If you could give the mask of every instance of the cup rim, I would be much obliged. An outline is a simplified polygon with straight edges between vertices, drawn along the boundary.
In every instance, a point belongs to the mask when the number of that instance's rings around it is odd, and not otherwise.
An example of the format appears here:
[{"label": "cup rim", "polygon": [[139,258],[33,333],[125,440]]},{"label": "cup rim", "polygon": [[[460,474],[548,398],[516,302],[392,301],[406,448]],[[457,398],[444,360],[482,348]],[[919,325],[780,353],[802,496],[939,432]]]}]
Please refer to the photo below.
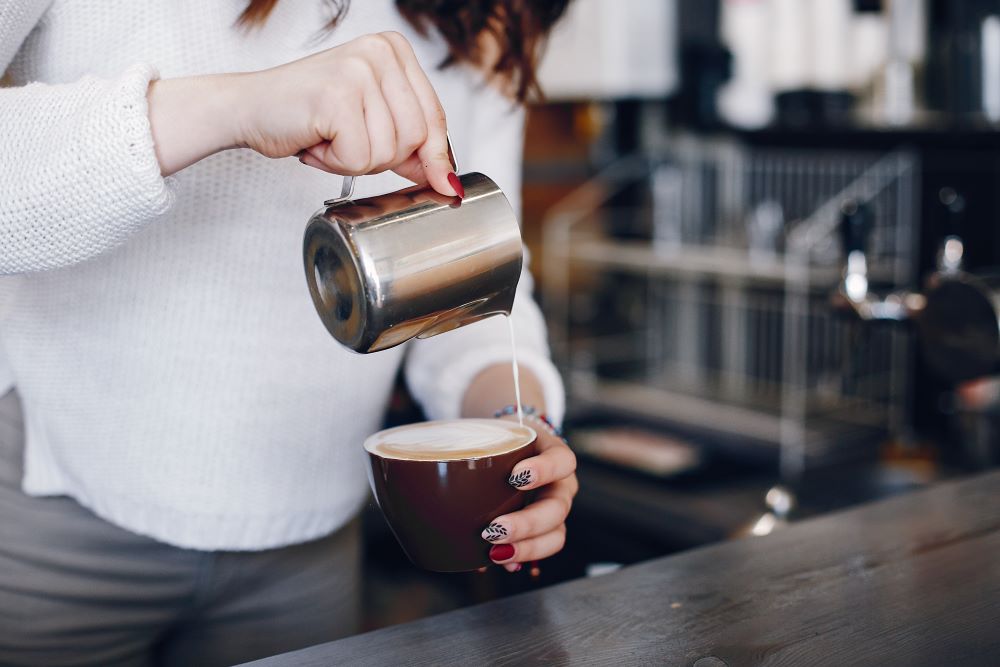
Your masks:
[{"label": "cup rim", "polygon": [[536,442],[538,438],[538,432],[530,426],[509,422],[505,422],[526,430],[531,434],[531,438],[516,447],[502,452],[475,456],[466,456],[450,458],[416,459],[388,455],[373,451],[368,446],[368,442],[378,435],[398,429],[405,428],[419,424],[430,424],[442,422],[465,421],[480,421],[493,423],[506,420],[479,418],[458,418],[454,419],[430,420],[401,425],[380,430],[367,437],[363,444],[363,448],[367,454],[384,459],[417,463],[428,463],[432,464],[480,460],[502,456],[517,452],[526,447]]}]

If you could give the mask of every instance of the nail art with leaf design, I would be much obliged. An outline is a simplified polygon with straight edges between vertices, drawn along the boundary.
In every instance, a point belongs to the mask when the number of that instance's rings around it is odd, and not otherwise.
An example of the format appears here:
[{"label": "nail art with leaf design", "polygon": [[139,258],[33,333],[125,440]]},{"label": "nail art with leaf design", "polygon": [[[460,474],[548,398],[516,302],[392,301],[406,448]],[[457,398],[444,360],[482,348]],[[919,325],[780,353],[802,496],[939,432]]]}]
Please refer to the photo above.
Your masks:
[{"label": "nail art with leaf design", "polygon": [[532,482],[532,473],[529,468],[518,473],[511,475],[507,482],[515,488],[523,488]]},{"label": "nail art with leaf design", "polygon": [[506,527],[499,523],[493,522],[484,530],[482,535],[485,540],[492,542],[496,542],[508,536],[508,532]]}]

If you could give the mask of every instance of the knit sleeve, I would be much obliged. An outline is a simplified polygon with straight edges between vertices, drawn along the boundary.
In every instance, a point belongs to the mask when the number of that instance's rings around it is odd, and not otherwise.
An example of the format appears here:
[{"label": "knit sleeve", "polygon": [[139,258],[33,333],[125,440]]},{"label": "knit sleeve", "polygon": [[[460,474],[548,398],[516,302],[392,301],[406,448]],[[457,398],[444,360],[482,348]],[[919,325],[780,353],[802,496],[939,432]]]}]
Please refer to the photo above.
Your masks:
[{"label": "knit sleeve", "polygon": [[[488,366],[512,361],[508,324],[500,317],[491,317],[474,324],[427,339],[411,342],[405,368],[408,385],[430,419],[454,418],[459,416],[463,396],[471,380]],[[524,112],[490,87],[477,92],[477,103],[472,106],[471,152],[460,156],[462,172],[479,171],[496,180],[519,215],[524,119]],[[561,422],[565,406],[564,388],[561,379],[550,358],[544,317],[532,297],[533,283],[525,254],[525,268],[518,285],[512,315],[516,337],[518,361],[521,368],[530,370],[544,388],[547,414],[556,422]]]},{"label": "knit sleeve", "polygon": [[16,273],[56,268],[78,263],[120,244],[133,232],[169,207],[173,195],[160,173],[148,121],[146,92],[156,73],[149,65],[134,65],[114,81],[86,77],[74,83],[58,85],[32,84],[0,91],[0,273]]},{"label": "knit sleeve", "polygon": [[[35,83],[22,87],[0,88],[0,275],[56,268],[80,262],[120,244],[128,235],[170,206],[172,193],[160,174],[149,125],[146,96],[150,80],[156,77],[154,68],[136,64],[112,81],[86,77],[74,83],[58,85]],[[0,0],[0,73],[7,68],[23,41],[44,15],[53,0]]]},{"label": "knit sleeve", "polygon": [[49,8],[54,0],[0,0],[0,75],[4,72],[19,49],[24,40]]}]

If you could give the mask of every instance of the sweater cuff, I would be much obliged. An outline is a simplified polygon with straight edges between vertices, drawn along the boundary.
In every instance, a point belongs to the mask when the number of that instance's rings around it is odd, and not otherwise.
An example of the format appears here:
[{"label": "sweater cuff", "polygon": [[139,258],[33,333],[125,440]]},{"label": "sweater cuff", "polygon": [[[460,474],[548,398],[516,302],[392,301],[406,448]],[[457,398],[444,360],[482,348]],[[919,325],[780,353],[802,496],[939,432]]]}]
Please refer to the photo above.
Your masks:
[{"label": "sweater cuff", "polygon": [[[511,363],[511,348],[508,344],[482,347],[469,350],[459,355],[444,368],[436,378],[435,392],[422,392],[426,397],[422,404],[429,419],[453,419],[461,416],[461,404],[465,393],[473,379],[481,372],[492,365]],[[537,378],[544,391],[546,416],[556,425],[561,425],[565,411],[565,394],[562,380],[551,360],[544,354],[528,349],[518,349],[518,363],[521,373],[528,369]],[[505,405],[496,405],[498,411]]]},{"label": "sweater cuff", "polygon": [[91,116],[91,122],[82,128],[80,145],[91,151],[100,148],[99,163],[109,169],[105,176],[108,188],[103,194],[110,197],[116,205],[130,208],[136,220],[145,220],[165,213],[172,204],[174,195],[170,179],[163,179],[156,154],[149,117],[147,93],[150,83],[159,78],[158,70],[147,64],[135,64],[128,68],[122,76],[112,83],[99,111]]}]

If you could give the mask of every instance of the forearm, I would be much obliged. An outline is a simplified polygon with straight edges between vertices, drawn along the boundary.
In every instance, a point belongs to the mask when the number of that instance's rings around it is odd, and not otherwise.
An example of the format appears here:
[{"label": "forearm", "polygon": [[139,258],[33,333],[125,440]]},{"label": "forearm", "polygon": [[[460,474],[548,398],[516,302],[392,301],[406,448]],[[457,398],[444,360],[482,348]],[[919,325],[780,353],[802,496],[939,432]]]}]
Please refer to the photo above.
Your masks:
[{"label": "forearm", "polygon": [[[475,376],[469,385],[463,397],[461,411],[462,417],[473,418],[493,417],[496,412],[508,405],[512,405],[516,403],[511,364],[497,364],[488,367]],[[545,396],[542,384],[530,370],[522,367],[519,374],[522,405],[535,407],[539,412],[545,413]]]},{"label": "forearm", "polygon": [[168,176],[215,153],[237,145],[238,116],[241,106],[237,96],[239,74],[199,76],[153,81],[148,92],[149,117],[157,158],[163,176]]}]

